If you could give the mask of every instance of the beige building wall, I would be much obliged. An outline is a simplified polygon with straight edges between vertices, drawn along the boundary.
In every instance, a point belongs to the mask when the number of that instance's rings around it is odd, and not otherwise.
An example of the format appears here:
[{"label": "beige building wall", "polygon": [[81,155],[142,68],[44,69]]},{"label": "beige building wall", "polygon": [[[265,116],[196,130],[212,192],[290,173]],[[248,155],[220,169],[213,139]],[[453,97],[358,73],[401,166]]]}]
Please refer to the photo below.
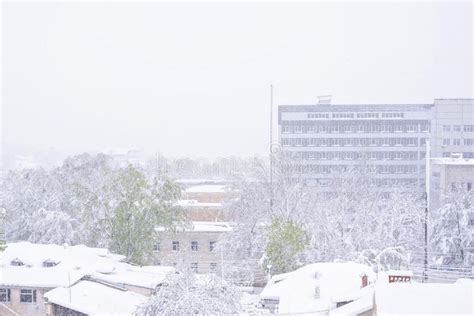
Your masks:
[{"label": "beige building wall", "polygon": [[431,178],[430,181],[430,205],[435,208],[441,206],[443,203],[443,196],[453,189],[453,187],[465,190],[474,190],[474,159],[444,158],[439,159],[432,159],[430,169]]},{"label": "beige building wall", "polygon": [[[51,288],[46,289],[44,288],[38,288],[24,287],[20,288],[12,287],[4,287],[0,286],[0,288],[9,288],[11,292],[10,293],[10,302],[2,302],[4,305],[15,312],[20,315],[37,316],[42,315],[40,316],[46,315],[46,309],[45,302],[43,296],[47,291],[51,290]],[[27,289],[36,290],[36,302],[27,303],[25,302],[20,302],[20,289]],[[1,311],[0,315],[10,315],[5,311],[1,309],[0,310]]]},{"label": "beige building wall", "polygon": [[[215,250],[211,251],[211,242],[217,242],[222,236],[223,232],[206,232],[187,231],[183,232],[165,232],[161,234],[159,242],[159,250],[155,251],[156,264],[173,266],[184,265],[195,270],[198,273],[209,273],[213,269],[218,272],[221,267],[221,256],[219,251]],[[173,250],[173,242],[179,242],[179,250]],[[197,242],[197,250],[192,250],[192,242]]]}]

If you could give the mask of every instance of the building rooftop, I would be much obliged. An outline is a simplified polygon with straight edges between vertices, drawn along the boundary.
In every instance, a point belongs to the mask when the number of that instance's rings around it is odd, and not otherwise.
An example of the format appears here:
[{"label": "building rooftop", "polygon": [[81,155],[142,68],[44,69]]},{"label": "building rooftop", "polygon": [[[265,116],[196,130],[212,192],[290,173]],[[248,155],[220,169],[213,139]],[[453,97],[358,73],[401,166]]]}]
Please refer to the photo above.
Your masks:
[{"label": "building rooftop", "polygon": [[[178,227],[175,232],[223,232],[221,233],[227,232],[231,232],[232,228],[229,222],[220,222],[200,221],[192,221],[189,226],[183,227]],[[159,231],[165,231],[165,227],[157,227],[156,230]]]},{"label": "building rooftop", "polygon": [[130,285],[150,289],[154,289],[164,281],[168,273],[175,271],[175,268],[163,266],[150,266],[140,267],[127,264],[117,265],[116,270],[109,273],[96,272],[91,275],[91,279],[100,281],[116,285],[122,287],[125,285]]},{"label": "building rooftop", "polygon": [[474,165],[474,159],[470,158],[471,159],[465,158],[431,158],[431,162],[434,164],[445,165]]},{"label": "building rooftop", "polygon": [[196,200],[179,200],[178,203],[179,206],[186,208],[218,208],[218,209],[222,208],[222,203],[204,202],[200,202]]},{"label": "building rooftop", "polygon": [[313,105],[279,105],[279,111],[282,112],[334,112],[341,111],[339,112],[352,111],[420,111],[425,111],[430,110],[433,106],[433,104],[315,104]]},{"label": "building rooftop", "polygon": [[[353,300],[361,297],[363,293],[361,290],[361,278],[364,274],[368,276],[370,280],[374,280],[375,276],[371,268],[365,265],[348,262],[346,263],[317,263],[308,265],[289,273],[274,276],[269,283],[260,294],[261,299],[279,300],[278,312],[291,314],[300,313],[314,313],[320,311],[327,311],[334,302],[339,299],[343,301],[349,299]],[[315,287],[319,287],[320,293],[320,298],[315,297]]]},{"label": "building rooftop", "polygon": [[137,307],[146,301],[148,297],[133,292],[119,289],[106,285],[95,282],[83,280],[69,288],[60,287],[47,292],[44,296],[48,302],[52,303],[89,315],[131,315],[136,311]]},{"label": "building rooftop", "polygon": [[0,273],[0,284],[11,286],[27,286],[40,288],[65,287],[73,284],[85,276],[89,276],[95,279],[121,286],[125,284],[149,288],[154,288],[163,281],[167,273],[175,270],[171,267],[157,266],[149,266],[139,267],[122,262],[124,256],[110,253],[107,249],[87,247],[83,245],[73,246],[66,246],[34,244],[28,242],[8,243],[6,250],[0,254],[1,258]]},{"label": "building rooftop", "polygon": [[71,269],[75,269],[85,267],[99,267],[110,263],[123,261],[126,256],[110,253],[107,249],[101,248],[94,248],[83,245],[77,245],[73,246],[65,245],[61,246],[52,244],[36,244],[28,242],[17,242],[15,243],[8,243],[7,247],[1,255],[1,262],[0,267],[10,266],[13,261],[18,261],[23,268],[40,267],[44,267],[44,262],[47,261],[53,262],[54,266]]},{"label": "building rooftop", "polygon": [[219,184],[205,184],[201,185],[197,185],[191,186],[183,190],[187,193],[217,193],[228,192],[229,189],[227,185]]}]

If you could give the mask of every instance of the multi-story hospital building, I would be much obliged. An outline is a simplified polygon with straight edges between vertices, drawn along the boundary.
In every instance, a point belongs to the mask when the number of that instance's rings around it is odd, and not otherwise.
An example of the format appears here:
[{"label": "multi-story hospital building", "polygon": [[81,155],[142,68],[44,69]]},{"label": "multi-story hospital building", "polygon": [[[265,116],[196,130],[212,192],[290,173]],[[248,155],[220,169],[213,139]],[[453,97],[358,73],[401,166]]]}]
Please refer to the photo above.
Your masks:
[{"label": "multi-story hospital building", "polygon": [[376,174],[376,180],[379,185],[410,184],[424,185],[425,172],[426,142],[430,141],[430,154],[431,158],[455,156],[474,159],[474,99],[436,99],[433,103],[425,104],[351,104],[337,105],[328,103],[312,105],[280,105],[278,114],[279,132],[279,140],[284,151],[291,152],[295,162],[296,171],[312,185],[325,186],[329,184],[335,173],[347,170],[355,165],[366,164],[372,166]]}]

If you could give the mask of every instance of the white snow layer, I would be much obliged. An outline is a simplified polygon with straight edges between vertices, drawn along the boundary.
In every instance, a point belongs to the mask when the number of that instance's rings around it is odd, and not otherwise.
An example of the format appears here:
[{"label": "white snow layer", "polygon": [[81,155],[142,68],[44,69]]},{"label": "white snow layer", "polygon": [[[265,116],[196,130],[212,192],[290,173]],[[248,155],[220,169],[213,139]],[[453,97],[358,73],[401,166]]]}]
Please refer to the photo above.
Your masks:
[{"label": "white snow layer", "polygon": [[473,282],[469,280],[465,281],[463,280],[452,284],[430,283],[387,283],[381,282],[376,284],[375,291],[375,297],[378,315],[399,315],[403,314],[404,316],[425,314],[426,315],[473,315],[473,305],[474,299]]},{"label": "white snow layer", "polygon": [[132,292],[119,289],[95,282],[87,281],[81,281],[69,288],[61,287],[51,290],[44,295],[49,302],[90,315],[129,315],[133,314],[137,307],[148,299],[146,296]]},{"label": "white snow layer", "polygon": [[[290,314],[299,313],[316,313],[320,312],[325,313],[330,309],[335,307],[335,303],[339,301],[352,300],[360,298],[363,294],[361,290],[361,279],[362,275],[366,274],[370,280],[374,280],[375,276],[371,268],[365,265],[348,262],[346,263],[317,263],[305,266],[295,271],[273,277],[270,283],[264,289],[260,295],[261,299],[279,299],[279,305],[278,312]],[[318,299],[315,292],[316,287],[319,287],[320,295]]]}]

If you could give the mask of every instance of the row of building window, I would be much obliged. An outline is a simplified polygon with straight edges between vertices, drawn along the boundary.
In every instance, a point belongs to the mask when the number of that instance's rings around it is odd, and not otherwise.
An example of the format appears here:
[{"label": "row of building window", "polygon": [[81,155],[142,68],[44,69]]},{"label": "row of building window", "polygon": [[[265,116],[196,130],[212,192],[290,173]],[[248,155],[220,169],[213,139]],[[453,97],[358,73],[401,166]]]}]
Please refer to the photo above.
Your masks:
[{"label": "row of building window", "polygon": [[[377,186],[410,186],[418,184],[419,180],[417,179],[373,179],[373,184]],[[337,180],[331,179],[307,179],[307,183],[309,186],[328,187],[332,186],[337,187],[338,185]],[[328,197],[330,197],[332,193],[328,193]]]},{"label": "row of building window", "polygon": [[[282,138],[282,146],[294,146],[323,147],[346,146],[354,147],[363,146],[418,146],[418,138],[412,138],[414,137],[410,138]],[[420,146],[424,146],[426,143],[426,139],[421,137],[420,142]]]},{"label": "row of building window", "polygon": [[371,152],[365,152],[345,151],[343,152],[296,152],[291,154],[291,158],[295,159],[312,160],[361,160],[365,159],[378,160],[418,160],[418,152],[414,151],[407,151],[387,152],[383,151]]},{"label": "row of building window", "polygon": [[451,130],[454,132],[462,132],[460,131],[469,132],[474,132],[474,125],[463,125],[465,126],[459,125],[443,125],[443,132],[450,132]]},{"label": "row of building window", "polygon": [[[325,174],[345,172],[349,171],[353,166],[341,165],[295,165],[291,167],[295,173],[314,174]],[[373,166],[375,171],[380,174],[412,174],[418,172],[418,167],[415,165],[381,165],[377,166]]]},{"label": "row of building window", "polygon": [[[307,118],[324,118],[329,119],[330,117],[333,118],[346,118],[350,119],[355,118],[379,118],[379,113],[376,113],[371,112],[367,113],[309,113],[307,114]],[[385,118],[404,118],[404,113],[380,113],[380,117]]]},{"label": "row of building window", "polygon": [[[199,266],[198,262],[194,262],[190,263],[190,270],[195,273],[198,273],[199,271],[198,266],[199,268]],[[216,273],[217,271],[217,263],[216,263],[212,262],[214,263],[209,263],[209,272],[212,273]],[[176,267],[177,265],[177,263],[173,263],[173,266]]]},{"label": "row of building window", "polygon": [[430,131],[430,124],[354,124],[308,124],[298,125],[284,124],[282,127],[282,133],[405,133],[426,132]]},{"label": "row of building window", "polygon": [[[198,268],[199,267],[199,263],[197,262],[194,262],[190,263],[190,270],[196,273],[200,272]],[[209,272],[212,273],[216,273],[217,271],[217,263],[213,262],[209,263]],[[179,266],[178,265],[175,261],[172,265],[175,267]],[[162,264],[159,262],[155,264],[159,265],[158,266]]]},{"label": "row of building window", "polygon": [[[190,250],[193,251],[197,252],[199,249],[199,245],[198,241],[191,241],[190,246]],[[172,241],[172,250],[175,251],[180,251],[180,242],[178,241]],[[209,244],[209,251],[212,252],[215,250],[216,241],[210,241]],[[161,243],[156,243],[153,250],[156,251],[161,251]]]},{"label": "row of building window", "polygon": [[461,191],[465,190],[470,191],[472,190],[472,182],[451,182],[451,191],[455,192],[457,191]]},{"label": "row of building window", "polygon": [[[25,303],[32,303],[36,302],[36,290],[30,289],[20,289],[20,302]],[[11,289],[7,288],[0,288],[0,302],[10,302],[11,300]]]},{"label": "row of building window", "polygon": [[[454,146],[461,146],[461,139],[447,139],[443,139],[443,146],[450,146],[451,144]],[[474,139],[463,139],[463,143],[466,147],[466,145],[470,146],[474,145]],[[452,142],[450,141],[452,140]]]},{"label": "row of building window", "polygon": [[472,138],[468,139],[464,139],[464,145],[468,145],[470,146],[474,145],[474,139]]},{"label": "row of building window", "polygon": [[[42,263],[43,267],[53,267],[57,265],[59,263],[55,261],[50,259],[47,259]],[[25,264],[23,261],[18,258],[14,258],[10,263],[11,266],[24,266]]]},{"label": "row of building window", "polygon": [[474,152],[443,152],[442,155],[445,158],[447,158],[460,155],[464,158],[468,159],[469,158],[474,158]]}]

